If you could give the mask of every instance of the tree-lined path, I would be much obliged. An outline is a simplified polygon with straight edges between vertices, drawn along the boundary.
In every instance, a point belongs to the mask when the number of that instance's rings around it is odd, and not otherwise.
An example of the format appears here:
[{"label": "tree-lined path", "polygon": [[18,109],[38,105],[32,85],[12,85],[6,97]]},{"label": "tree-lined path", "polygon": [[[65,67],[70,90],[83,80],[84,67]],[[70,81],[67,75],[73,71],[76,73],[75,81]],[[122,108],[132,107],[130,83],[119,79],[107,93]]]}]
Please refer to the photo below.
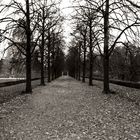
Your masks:
[{"label": "tree-lined path", "polygon": [[111,95],[102,94],[102,87],[101,83],[95,81],[93,86],[89,87],[87,83],[84,84],[73,79],[67,76],[64,76],[56,80],[46,86],[41,86],[33,89],[33,94],[19,96],[6,103],[0,105],[0,139],[3,140],[95,140],[126,140],[136,140],[140,139],[140,110],[139,106],[132,102],[128,101],[128,100],[117,95]]}]

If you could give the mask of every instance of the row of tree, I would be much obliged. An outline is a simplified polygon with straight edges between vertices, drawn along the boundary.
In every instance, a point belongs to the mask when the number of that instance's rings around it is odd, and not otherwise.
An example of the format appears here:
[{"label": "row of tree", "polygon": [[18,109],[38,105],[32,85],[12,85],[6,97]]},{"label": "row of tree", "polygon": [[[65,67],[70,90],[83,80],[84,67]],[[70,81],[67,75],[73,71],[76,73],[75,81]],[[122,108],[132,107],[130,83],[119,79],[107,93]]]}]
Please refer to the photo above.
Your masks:
[{"label": "row of tree", "polygon": [[[75,15],[71,18],[75,19],[74,24],[74,30],[72,34],[73,38],[70,47],[67,59],[69,74],[79,79],[80,79],[81,75],[81,63],[82,67],[83,78],[82,80],[84,83],[87,72],[89,79],[89,85],[92,85],[94,62],[100,59],[100,64],[102,69],[100,72],[100,76],[103,76],[104,81],[103,92],[106,93],[110,93],[109,83],[111,64],[113,62],[113,58],[119,57],[119,55],[114,56],[116,51],[117,51],[116,47],[121,49],[124,45],[126,49],[130,51],[132,46],[136,46],[132,48],[139,51],[138,46],[139,48],[139,31],[140,21],[139,17],[140,11],[140,7],[135,3],[129,0],[99,0],[95,1],[91,0],[85,0],[81,2],[76,0],[75,11]],[[116,71],[112,67],[112,73]],[[123,75],[122,78],[123,80]]]},{"label": "row of tree", "polygon": [[[59,14],[61,14],[60,10],[58,7],[60,3],[59,1],[35,0],[28,0],[22,1],[12,0],[8,3],[3,2],[0,6],[0,13],[2,18],[0,20],[0,24],[5,26],[1,26],[1,42],[8,41],[9,46],[5,49],[7,50],[15,48],[13,52],[12,59],[13,63],[17,64],[17,60],[24,59],[26,71],[26,93],[31,93],[32,91],[31,81],[32,77],[31,71],[32,69],[33,57],[36,52],[37,56],[36,60],[39,60],[40,65],[35,67],[40,67],[41,85],[45,85],[44,77],[45,70],[47,67],[47,72],[48,82],[57,77],[58,77],[63,69],[64,61],[64,55],[63,50],[64,42],[62,34],[62,25],[63,17]],[[3,24],[6,23],[6,25]]]}]

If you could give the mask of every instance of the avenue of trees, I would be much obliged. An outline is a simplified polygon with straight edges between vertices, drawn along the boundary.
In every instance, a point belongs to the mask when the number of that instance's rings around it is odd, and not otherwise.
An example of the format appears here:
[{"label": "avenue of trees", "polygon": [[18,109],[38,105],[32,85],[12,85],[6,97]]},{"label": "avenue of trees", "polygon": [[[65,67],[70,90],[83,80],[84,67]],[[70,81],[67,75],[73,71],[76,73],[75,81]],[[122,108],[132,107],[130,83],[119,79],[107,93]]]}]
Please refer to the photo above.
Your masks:
[{"label": "avenue of trees", "polygon": [[[64,65],[64,52],[63,54],[64,45],[62,25],[63,19],[59,7],[60,1],[55,1],[39,0],[41,1],[33,0],[27,0],[21,1],[15,0],[11,0],[9,3],[1,2],[0,9],[1,43],[6,42],[8,43],[8,47],[4,51],[8,51],[9,57],[9,62],[6,63],[10,65],[7,68],[10,72],[12,68],[18,69],[21,72],[20,66],[25,71],[26,83],[26,88],[25,93],[31,93],[32,91],[31,78],[32,80],[32,69],[36,69],[36,70],[40,71],[40,75],[41,79],[40,84],[45,86],[45,80],[44,80],[46,73],[47,69],[47,77],[49,82],[60,75],[63,69]],[[3,59],[0,64],[5,63]],[[3,69],[1,65],[1,72]]]},{"label": "avenue of trees", "polygon": [[89,85],[93,85],[92,84],[93,75],[103,78],[103,93],[110,93],[109,82],[110,78],[133,81],[137,81],[140,80],[140,77],[138,77],[140,74],[140,54],[139,41],[140,37],[139,31],[140,21],[139,17],[140,13],[140,7],[137,3],[130,0],[95,0],[97,1],[92,0],[88,0],[78,1],[78,0],[74,2],[75,14],[71,15],[74,20],[74,29],[72,34],[73,38],[69,47],[69,50],[67,58],[68,70],[70,75],[78,79],[79,81],[82,76],[82,81],[85,82],[85,77],[89,77]]},{"label": "avenue of trees", "polygon": [[33,71],[39,72],[40,82],[41,85],[45,85],[45,77],[47,76],[48,83],[61,75],[62,71],[68,70],[69,75],[85,82],[85,78],[89,78],[89,85],[93,85],[93,77],[96,76],[103,78],[103,93],[110,93],[109,79],[116,79],[132,81],[140,81],[140,67],[140,50],[139,43],[140,36],[139,31],[140,27],[140,6],[136,1],[128,0],[74,0],[72,7],[74,11],[72,15],[73,29],[71,33],[72,39],[69,45],[68,53],[66,59],[63,51],[66,44],[65,43],[63,35],[63,22],[65,19],[61,15],[61,11],[59,7],[62,0],[25,0],[21,1],[15,0],[10,0],[9,3],[4,1],[0,1],[0,40],[2,45],[7,42],[8,46],[5,50],[7,52],[8,61],[0,60],[0,71],[2,72],[9,73],[5,69],[7,68],[10,73],[20,73],[24,71],[26,79],[26,93],[32,93],[31,79],[33,78]]}]

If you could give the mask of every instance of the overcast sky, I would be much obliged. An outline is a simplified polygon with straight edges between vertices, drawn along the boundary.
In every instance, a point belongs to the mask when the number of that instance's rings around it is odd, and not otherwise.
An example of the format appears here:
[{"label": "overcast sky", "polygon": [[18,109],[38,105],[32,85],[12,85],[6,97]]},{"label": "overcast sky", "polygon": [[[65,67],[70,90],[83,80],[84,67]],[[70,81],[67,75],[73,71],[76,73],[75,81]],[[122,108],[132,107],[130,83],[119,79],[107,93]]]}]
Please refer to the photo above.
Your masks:
[{"label": "overcast sky", "polygon": [[72,27],[71,22],[71,20],[70,17],[71,19],[70,15],[71,15],[73,11],[72,6],[72,0],[62,0],[62,2],[61,6],[62,12],[65,18],[64,25],[64,30],[65,40],[67,44],[70,40],[70,36],[69,35],[71,31],[71,25]]}]

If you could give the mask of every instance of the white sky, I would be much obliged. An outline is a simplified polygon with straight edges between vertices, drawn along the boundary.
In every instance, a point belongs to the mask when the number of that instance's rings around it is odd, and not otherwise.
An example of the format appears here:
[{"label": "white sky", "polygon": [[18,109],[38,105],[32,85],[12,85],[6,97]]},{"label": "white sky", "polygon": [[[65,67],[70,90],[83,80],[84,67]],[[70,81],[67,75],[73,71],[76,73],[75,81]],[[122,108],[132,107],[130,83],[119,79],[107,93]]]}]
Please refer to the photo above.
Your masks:
[{"label": "white sky", "polygon": [[64,34],[66,43],[69,43],[70,39],[71,25],[71,18],[70,20],[71,17],[70,16],[73,12],[73,10],[71,6],[72,6],[72,1],[70,0],[62,0],[62,3],[60,8],[62,9],[63,16],[65,17],[64,26],[63,24],[64,28]]}]

